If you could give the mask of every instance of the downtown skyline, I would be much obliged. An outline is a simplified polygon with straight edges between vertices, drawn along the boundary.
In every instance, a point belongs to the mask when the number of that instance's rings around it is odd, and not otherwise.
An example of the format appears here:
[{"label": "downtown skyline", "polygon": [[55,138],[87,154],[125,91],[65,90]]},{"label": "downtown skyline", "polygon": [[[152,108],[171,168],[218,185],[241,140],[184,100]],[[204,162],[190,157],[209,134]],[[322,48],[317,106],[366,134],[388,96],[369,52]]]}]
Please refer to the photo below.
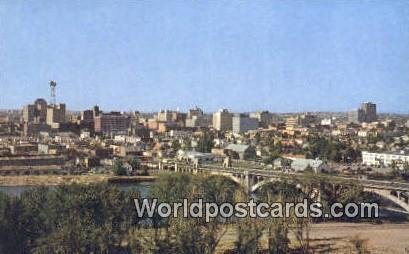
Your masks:
[{"label": "downtown skyline", "polygon": [[43,1],[13,4],[2,1],[0,5],[0,42],[2,46],[0,50],[0,108],[19,108],[37,98],[49,99],[48,81],[53,78],[58,82],[57,101],[66,103],[69,110],[81,110],[97,104],[107,110],[136,110],[151,112],[169,108],[184,111],[196,105],[210,113],[224,107],[239,112],[266,110],[273,112],[338,111],[346,112],[356,108],[363,100],[378,103],[380,112],[408,113],[409,77],[409,28],[409,5],[406,1],[334,2],[317,1],[313,4],[278,1],[262,1],[254,3],[211,2],[189,3],[178,1],[164,4],[160,2],[117,3],[111,2],[100,3],[94,2],[72,4]]}]

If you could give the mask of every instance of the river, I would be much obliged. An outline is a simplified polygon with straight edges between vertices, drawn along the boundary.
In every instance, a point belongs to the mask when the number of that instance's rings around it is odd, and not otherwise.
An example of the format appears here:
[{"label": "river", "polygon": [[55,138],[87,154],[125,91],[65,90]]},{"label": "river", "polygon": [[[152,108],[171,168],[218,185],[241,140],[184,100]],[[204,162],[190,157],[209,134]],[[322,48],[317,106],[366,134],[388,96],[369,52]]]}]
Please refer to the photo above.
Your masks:
[{"label": "river", "polygon": [[[149,196],[149,190],[153,183],[151,182],[140,182],[136,183],[112,184],[120,189],[125,190],[129,190],[134,189],[140,192],[141,196],[145,197]],[[0,192],[1,192],[5,193],[11,196],[18,196],[22,194],[23,192],[32,188],[35,188],[35,186],[0,186]],[[51,189],[54,186],[50,186]]]}]

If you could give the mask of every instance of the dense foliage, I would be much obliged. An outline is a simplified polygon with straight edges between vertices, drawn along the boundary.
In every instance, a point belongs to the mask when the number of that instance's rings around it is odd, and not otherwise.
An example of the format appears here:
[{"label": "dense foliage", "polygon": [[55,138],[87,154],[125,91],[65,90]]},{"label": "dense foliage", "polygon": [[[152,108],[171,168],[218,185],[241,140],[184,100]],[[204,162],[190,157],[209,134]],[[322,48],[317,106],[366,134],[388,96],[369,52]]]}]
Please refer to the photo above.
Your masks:
[{"label": "dense foliage", "polygon": [[133,198],[138,197],[138,193],[121,191],[114,187],[103,184],[96,185],[80,185],[60,186],[53,189],[43,187],[25,191],[20,197],[10,197],[0,193],[0,253],[96,253],[119,253],[125,250],[121,243],[130,227],[136,225],[138,221],[133,206]]},{"label": "dense foliage", "polygon": [[[43,187],[30,189],[19,196],[9,196],[0,193],[0,253],[16,254],[37,253],[184,253],[188,254],[214,253],[220,243],[221,238],[229,230],[233,230],[235,238],[234,253],[286,253],[290,251],[306,253],[310,252],[308,235],[310,222],[310,218],[261,218],[227,219],[219,217],[213,218],[207,223],[204,218],[171,217],[164,219],[156,215],[152,218],[137,218],[133,199],[139,197],[139,193],[132,191],[123,191],[111,185],[103,184],[94,185],[69,185],[50,188]],[[194,201],[201,197],[204,202],[224,203],[247,202],[251,197],[240,186],[230,179],[219,176],[198,176],[183,174],[162,174],[152,187],[150,196],[158,198],[160,202],[180,202],[185,198]],[[334,202],[345,202],[358,201],[362,194],[362,188],[348,186],[341,183],[334,184],[313,178],[300,183],[302,187],[289,182],[280,182],[264,185],[257,193],[257,197],[260,201],[273,202],[295,202],[305,198],[312,199],[315,188],[321,188],[321,198],[326,206]],[[267,232],[268,246],[261,246],[261,236]],[[291,246],[288,236],[292,232],[298,244]]]}]

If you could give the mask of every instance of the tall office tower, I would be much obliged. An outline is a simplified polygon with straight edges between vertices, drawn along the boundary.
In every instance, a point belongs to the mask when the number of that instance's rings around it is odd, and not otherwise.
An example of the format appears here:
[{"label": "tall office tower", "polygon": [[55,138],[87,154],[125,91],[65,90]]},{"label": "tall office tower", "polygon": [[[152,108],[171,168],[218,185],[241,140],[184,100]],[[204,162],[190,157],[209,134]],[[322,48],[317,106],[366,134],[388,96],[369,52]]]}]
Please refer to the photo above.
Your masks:
[{"label": "tall office tower", "polygon": [[185,127],[207,127],[212,124],[210,120],[209,122],[209,118],[204,115],[203,110],[197,107],[193,108],[195,109],[190,109],[187,114],[187,116],[185,122]]},{"label": "tall office tower", "polygon": [[53,105],[48,105],[47,110],[47,124],[55,128],[58,128],[61,123],[65,123],[66,119],[66,105],[64,104],[51,104]]},{"label": "tall office tower", "polygon": [[125,134],[127,134],[129,125],[129,118],[119,112],[112,112],[108,113],[100,113],[99,116],[95,117],[94,120],[94,128],[96,133],[102,133],[106,135]]},{"label": "tall office tower", "polygon": [[23,107],[23,111],[22,113],[23,117],[23,121],[29,123],[27,122],[33,123],[31,122],[38,123],[44,123],[46,122],[47,114],[47,103],[44,99],[40,98],[35,100],[34,104],[30,104]]},{"label": "tall office tower", "polygon": [[232,118],[232,128],[234,133],[243,133],[250,130],[254,130],[258,128],[258,120],[255,118],[251,118],[246,114],[235,114]]},{"label": "tall office tower", "polygon": [[80,122],[82,127],[84,128],[93,129],[94,127],[94,111],[92,110],[84,110],[86,111],[82,111],[81,114]]},{"label": "tall office tower", "polygon": [[98,116],[99,116],[100,112],[100,110],[98,105],[95,105],[92,110],[93,112],[93,116],[94,118]]},{"label": "tall office tower", "polygon": [[250,117],[252,118],[256,118],[258,120],[260,127],[267,128],[272,122],[273,115],[270,112],[266,111],[258,111],[260,112],[256,112],[250,113]]},{"label": "tall office tower", "polygon": [[41,99],[37,99],[34,103],[35,108],[36,116],[35,122],[40,123],[45,123],[47,118],[47,103],[44,99],[40,98]]},{"label": "tall office tower", "polygon": [[232,130],[232,114],[226,109],[220,109],[219,111],[214,113],[213,116],[213,127],[218,130],[221,131],[225,131]]},{"label": "tall office tower", "polygon": [[376,104],[370,102],[366,102],[361,104],[361,106],[358,110],[354,111],[348,113],[348,120],[349,122],[358,123],[366,122],[367,123],[373,122],[377,120]]},{"label": "tall office tower", "polygon": [[86,110],[81,112],[81,121],[85,122],[86,123],[93,122],[93,110]]},{"label": "tall office tower", "polygon": [[26,123],[30,122],[34,122],[35,116],[35,105],[29,104],[25,106],[24,105],[22,113],[23,121]]},{"label": "tall office tower", "polygon": [[363,112],[364,118],[363,116],[362,122],[373,122],[377,120],[377,115],[376,104],[369,102],[364,102],[366,103],[362,103],[361,108],[360,108]]},{"label": "tall office tower", "polygon": [[202,115],[204,114],[202,109],[196,106],[194,109],[189,109],[187,116],[188,120],[189,119],[193,118],[193,116],[200,117],[204,116]]},{"label": "tall office tower", "polygon": [[174,117],[174,111],[170,110],[162,110],[158,112],[157,116],[157,120],[163,122],[169,122],[173,121]]}]

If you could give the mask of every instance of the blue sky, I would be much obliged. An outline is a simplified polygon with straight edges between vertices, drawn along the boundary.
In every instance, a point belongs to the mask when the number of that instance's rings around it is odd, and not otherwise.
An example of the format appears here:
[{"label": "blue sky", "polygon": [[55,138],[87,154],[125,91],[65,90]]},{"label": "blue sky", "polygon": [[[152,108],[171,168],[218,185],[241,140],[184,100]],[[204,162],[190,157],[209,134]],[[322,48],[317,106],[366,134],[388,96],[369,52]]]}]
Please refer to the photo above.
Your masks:
[{"label": "blue sky", "polygon": [[87,1],[16,1],[0,0],[0,108],[18,108],[38,97],[49,99],[48,80],[55,79],[58,83],[57,100],[66,103],[69,109],[85,109],[97,104],[104,110],[140,110],[147,111],[179,107],[182,111],[197,104],[209,112],[224,107],[237,111],[247,111],[265,109],[275,112],[316,111],[346,111],[357,107],[363,101],[375,101],[380,111],[409,113],[409,1],[388,0],[336,1],[260,1]]}]

